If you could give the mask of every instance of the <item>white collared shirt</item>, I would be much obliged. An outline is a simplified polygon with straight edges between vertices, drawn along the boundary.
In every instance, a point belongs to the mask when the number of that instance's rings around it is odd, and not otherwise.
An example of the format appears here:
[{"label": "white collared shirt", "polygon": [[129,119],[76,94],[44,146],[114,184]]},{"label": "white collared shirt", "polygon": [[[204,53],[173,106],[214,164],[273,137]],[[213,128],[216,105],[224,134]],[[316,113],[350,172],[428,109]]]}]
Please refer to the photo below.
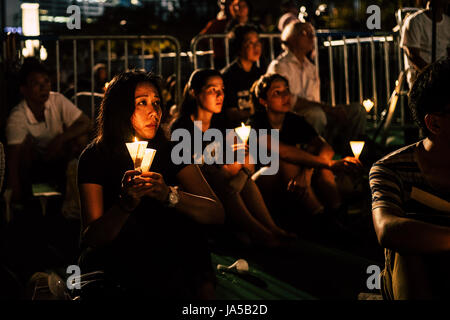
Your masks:
[{"label": "white collared shirt", "polygon": [[297,97],[299,97],[316,102],[320,102],[320,80],[313,63],[312,63],[305,57],[303,63],[300,63],[296,56],[292,52],[287,49],[271,62],[267,69],[267,73],[277,73],[287,78],[292,96],[292,105],[294,108]]},{"label": "white collared shirt", "polygon": [[[420,57],[427,63],[431,63],[432,57],[432,20],[427,15],[425,9],[414,13],[407,17],[404,22],[401,33],[401,39],[400,46],[403,48],[407,47],[414,48],[418,48],[420,52]],[[436,23],[436,60],[447,56],[450,45],[450,18],[446,15],[444,13],[441,21]],[[411,85],[416,77],[416,73],[414,70],[412,74],[408,73],[408,81]],[[405,53],[405,68],[407,69],[413,65]]]},{"label": "white collared shirt", "polygon": [[50,92],[49,99],[46,101],[44,114],[45,118],[45,122],[38,122],[24,99],[18,105],[13,108],[7,121],[6,130],[6,136],[8,145],[15,145],[23,143],[28,134],[34,138],[36,145],[40,150],[44,150],[48,143],[56,136],[63,133],[64,129],[70,127],[80,116],[82,111],[76,107],[73,103],[60,93],[54,92]]}]

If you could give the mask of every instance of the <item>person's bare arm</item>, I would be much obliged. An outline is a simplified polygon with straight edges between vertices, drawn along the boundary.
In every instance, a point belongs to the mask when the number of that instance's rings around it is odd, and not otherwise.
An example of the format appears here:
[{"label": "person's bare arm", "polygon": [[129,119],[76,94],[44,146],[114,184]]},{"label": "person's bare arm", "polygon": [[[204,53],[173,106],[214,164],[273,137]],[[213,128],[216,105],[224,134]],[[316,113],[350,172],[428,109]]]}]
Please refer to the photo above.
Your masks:
[{"label": "person's bare arm", "polygon": [[[283,160],[292,163],[302,165],[309,167],[320,168],[330,168],[331,161],[321,156],[315,155],[311,153],[286,144],[282,142],[279,142],[279,157]],[[272,152],[271,141],[270,136],[268,135],[264,138],[263,136],[262,139],[267,139],[267,145],[268,149]],[[316,146],[320,152],[321,148],[320,146]],[[314,142],[318,144],[320,142]]]},{"label": "person's bare arm", "polygon": [[136,171],[127,171],[124,176],[123,185],[123,189],[127,196],[118,200],[114,205],[105,212],[103,205],[103,188],[100,184],[84,183],[79,186],[81,206],[82,230],[82,236],[81,240],[83,244],[92,247],[100,247],[114,240],[120,232],[132,211],[136,208],[145,192],[149,187],[134,185],[131,183],[133,175],[134,176],[140,173]]},{"label": "person's bare arm", "polygon": [[[305,151],[295,147],[279,142],[279,157],[284,161],[312,168],[328,169],[334,172],[340,172],[344,171],[350,173],[358,171],[361,167],[361,163],[354,158],[348,157],[338,160],[333,160],[334,152],[333,150],[325,140],[318,135],[311,143],[311,149],[318,149],[317,156],[309,151]],[[267,144],[270,151],[271,149],[271,139],[267,139]]]},{"label": "person's bare arm", "polygon": [[204,178],[199,168],[195,165],[188,165],[178,172],[177,177],[183,191],[179,191],[180,199],[175,208],[181,212],[189,216],[199,223],[206,224],[223,224],[225,214],[224,209],[220,201],[217,197]]},{"label": "person's bare arm", "polygon": [[420,50],[417,48],[410,47],[406,47],[404,48],[407,55],[411,61],[414,67],[419,71],[423,70],[428,64],[423,59],[420,55]]},{"label": "person's bare arm", "polygon": [[293,109],[294,111],[299,110],[306,107],[318,107],[322,108],[325,112],[330,111],[332,107],[322,103],[313,101],[297,96],[295,104]]},{"label": "person's bare arm", "polygon": [[47,152],[45,158],[46,160],[50,160],[60,155],[63,150],[63,146],[69,141],[87,134],[91,127],[91,123],[89,118],[84,114],[82,113],[76,121],[68,128],[61,134],[56,136],[51,140],[47,146]]},{"label": "person's bare arm", "polygon": [[66,129],[62,135],[63,141],[64,142],[66,142],[81,135],[88,133],[91,127],[91,122],[89,118],[83,113],[81,113],[81,114],[78,118],[70,127]]},{"label": "person's bare arm", "polygon": [[450,250],[450,228],[436,225],[399,216],[394,213],[392,209],[381,207],[373,210],[373,221],[378,240],[382,247],[393,249],[399,252],[411,253],[415,254],[445,252]]}]

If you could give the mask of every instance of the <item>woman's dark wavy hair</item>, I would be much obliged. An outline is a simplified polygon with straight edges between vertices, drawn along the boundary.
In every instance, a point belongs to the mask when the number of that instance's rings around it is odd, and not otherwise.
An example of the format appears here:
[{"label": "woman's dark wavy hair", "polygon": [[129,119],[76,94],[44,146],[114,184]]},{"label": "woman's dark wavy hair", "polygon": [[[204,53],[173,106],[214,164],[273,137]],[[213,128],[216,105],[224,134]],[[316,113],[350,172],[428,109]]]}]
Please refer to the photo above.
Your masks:
[{"label": "woman's dark wavy hair", "polygon": [[164,106],[159,77],[153,74],[140,71],[130,71],[118,74],[112,79],[106,91],[100,107],[100,111],[97,120],[97,134],[94,140],[97,144],[102,144],[113,147],[131,141],[135,135],[134,129],[131,123],[131,118],[135,109],[135,92],[136,88],[139,83],[147,82],[153,85],[157,90],[161,102],[161,106]]},{"label": "woman's dark wavy hair", "polygon": [[423,131],[426,137],[430,134],[425,124],[425,115],[443,111],[450,103],[450,92],[449,88],[450,80],[450,58],[446,58],[437,61],[434,63],[426,67],[418,76],[408,94],[408,104],[414,119],[418,125]]},{"label": "woman's dark wavy hair", "polygon": [[183,101],[180,108],[180,116],[189,116],[193,114],[196,115],[197,113],[197,102],[194,95],[193,97],[190,93],[191,89],[193,90],[195,95],[199,94],[201,90],[204,86],[209,78],[215,76],[222,77],[221,73],[214,69],[196,69],[191,75],[189,80],[184,89],[183,96]]},{"label": "woman's dark wavy hair", "polygon": [[238,25],[234,27],[230,33],[231,43],[230,49],[232,56],[233,56],[237,57],[239,54],[242,48],[245,41],[245,37],[248,33],[253,32],[259,34],[259,30],[258,29],[255,25],[251,24],[247,24],[243,25]]}]

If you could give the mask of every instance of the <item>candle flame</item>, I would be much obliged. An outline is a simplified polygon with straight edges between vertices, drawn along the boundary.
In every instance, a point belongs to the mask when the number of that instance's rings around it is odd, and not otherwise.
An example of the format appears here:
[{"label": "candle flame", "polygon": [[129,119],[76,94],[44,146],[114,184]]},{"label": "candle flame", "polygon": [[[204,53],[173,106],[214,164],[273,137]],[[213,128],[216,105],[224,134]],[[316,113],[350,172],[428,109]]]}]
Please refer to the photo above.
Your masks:
[{"label": "candle flame", "polygon": [[138,142],[137,138],[135,136],[134,138],[134,142]]}]

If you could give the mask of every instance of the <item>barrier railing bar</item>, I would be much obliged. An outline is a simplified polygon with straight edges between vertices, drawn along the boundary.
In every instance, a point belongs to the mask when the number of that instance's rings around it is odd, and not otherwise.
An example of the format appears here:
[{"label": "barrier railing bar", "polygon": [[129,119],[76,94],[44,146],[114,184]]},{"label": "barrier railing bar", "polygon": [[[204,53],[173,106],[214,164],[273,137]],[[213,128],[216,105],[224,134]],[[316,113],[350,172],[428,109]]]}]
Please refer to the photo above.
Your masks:
[{"label": "barrier railing bar", "polygon": [[78,106],[77,91],[78,76],[77,67],[77,40],[73,40],[73,55],[74,73],[74,101],[76,106]]},{"label": "barrier railing bar", "polygon": [[[405,119],[404,100],[404,96],[402,93],[399,97],[400,101],[400,114],[401,112],[400,121],[402,126],[406,125],[405,124]],[[402,59],[400,43],[400,38],[397,38],[396,45],[397,45],[398,61],[398,74],[400,74],[402,70]]]},{"label": "barrier railing bar", "polygon": [[[331,102],[331,104],[334,108],[335,104],[335,89],[334,76],[333,65],[332,48],[330,45],[328,48],[329,64],[330,72],[329,70],[330,82]],[[331,41],[331,36],[330,37],[329,35],[328,40]]]},{"label": "barrier railing bar", "polygon": [[[128,40],[125,40],[124,47],[124,71],[126,72],[128,69]],[[109,78],[108,80],[110,80]]]},{"label": "barrier railing bar", "polygon": [[108,79],[112,78],[111,77],[111,40],[108,39],[107,42],[107,61]]},{"label": "barrier railing bar", "polygon": [[350,102],[349,89],[349,84],[348,65],[348,56],[346,40],[345,36],[343,37],[344,45],[343,49],[344,51],[344,70],[345,84],[346,102],[347,106]]},{"label": "barrier railing bar", "polygon": [[[318,40],[318,36],[314,37],[314,41],[315,55],[315,65],[317,77],[319,74],[319,63]],[[271,46],[272,46],[271,50],[273,53],[273,41]],[[272,37],[269,39],[273,39]],[[273,58],[272,59],[273,61]]]},{"label": "barrier railing bar", "polygon": [[274,46],[273,41],[274,37],[269,37],[270,54],[270,57],[271,61],[275,59],[274,52]]},{"label": "barrier railing bar", "polygon": [[140,42],[141,44],[141,59],[142,69],[145,70],[145,60],[144,53],[145,53],[144,49],[145,43],[143,39],[142,38]]},{"label": "barrier railing bar", "polygon": [[229,37],[227,36],[225,36],[225,45],[226,61],[226,65],[227,67],[230,63],[230,59],[229,54],[230,56],[229,49]]},{"label": "barrier railing bar", "polygon": [[375,47],[374,42],[372,37],[372,41],[370,42],[371,52],[371,56],[372,76],[372,92],[374,103],[375,124],[376,127],[378,120],[378,101],[376,85],[376,81],[375,54]]},{"label": "barrier railing bar", "polygon": [[361,45],[359,41],[359,37],[356,39],[358,40],[357,45],[357,55],[358,73],[359,91],[360,104],[361,103],[363,102],[363,95],[362,76],[362,64],[361,57],[362,59],[361,49]]},{"label": "barrier railing bar", "polygon": [[95,115],[94,96],[95,85],[94,72],[94,40],[90,40],[90,57],[91,69],[90,67],[91,73],[91,119],[93,122]]},{"label": "barrier railing bar", "polygon": [[388,101],[390,96],[390,77],[389,73],[390,69],[389,62],[389,44],[388,42],[384,42],[383,46],[384,48],[384,54],[385,72],[386,92],[386,101]]},{"label": "barrier railing bar", "polygon": [[[214,54],[210,55],[210,65],[213,70],[215,68],[214,61],[214,55],[212,55]],[[209,40],[209,50],[210,50],[214,52],[213,45],[213,40],[211,37]]]},{"label": "barrier railing bar", "polygon": [[61,81],[60,72],[60,54],[59,50],[60,50],[59,44],[59,40],[56,40],[56,63],[57,81],[57,92],[59,93],[61,90],[60,85]]}]

